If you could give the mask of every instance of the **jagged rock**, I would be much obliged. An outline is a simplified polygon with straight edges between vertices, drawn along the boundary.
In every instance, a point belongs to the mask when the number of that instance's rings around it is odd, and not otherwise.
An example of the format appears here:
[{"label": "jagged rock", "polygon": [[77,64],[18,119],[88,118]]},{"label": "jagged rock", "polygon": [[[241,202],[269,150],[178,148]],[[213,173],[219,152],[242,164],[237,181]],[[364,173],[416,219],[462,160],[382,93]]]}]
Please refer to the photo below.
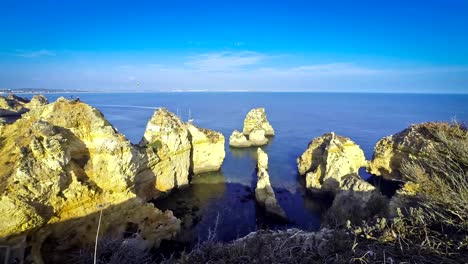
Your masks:
[{"label": "jagged rock", "polygon": [[257,108],[249,111],[244,121],[243,133],[246,135],[250,135],[250,133],[256,129],[264,130],[266,136],[273,136],[275,133],[273,128],[269,122],[266,115],[265,110],[264,108]]},{"label": "jagged rock", "polygon": [[330,223],[334,226],[339,225],[344,225],[348,220],[353,224],[360,224],[364,220],[370,219],[374,216],[384,216],[387,211],[388,199],[379,192],[377,191],[366,191],[342,190],[336,193],[332,204],[325,214],[323,223]]},{"label": "jagged rock", "polygon": [[141,164],[147,161],[145,154],[114,129],[99,111],[85,104],[61,98],[54,103],[33,109],[12,124],[4,126],[1,133],[0,154],[0,244],[10,244],[18,238],[29,236],[28,244],[37,263],[40,258],[42,243],[50,236],[60,237],[68,244],[78,242],[93,244],[98,213],[102,204],[107,204],[105,216],[102,225],[123,235],[128,222],[139,225],[140,235],[147,238],[148,243],[156,245],[163,239],[172,237],[179,228],[180,222],[170,213],[164,213],[145,202],[144,197],[138,197],[135,190],[139,188],[139,184],[148,184],[137,179],[137,175],[146,164]]},{"label": "jagged rock", "polygon": [[189,173],[191,146],[189,138],[189,133],[186,125],[175,115],[164,108],[157,109],[148,123],[143,137],[139,146],[146,146],[147,153],[149,158],[148,167],[152,173],[156,176],[155,186],[157,190],[164,192],[180,186],[188,185],[189,181]]},{"label": "jagged rock", "polygon": [[31,109],[32,109],[49,104],[49,102],[47,98],[45,96],[41,95],[35,95],[28,104],[27,102],[26,104],[26,108]]},{"label": "jagged rock", "polygon": [[231,135],[229,139],[229,145],[232,147],[249,147],[253,145],[251,143],[244,134],[237,130],[235,130]]},{"label": "jagged rock", "polygon": [[191,165],[192,163],[191,171],[195,174],[212,171],[218,171],[222,164],[225,157],[225,152],[224,145],[225,141],[224,136],[220,133],[212,130],[200,128],[195,126],[191,124],[187,124],[188,129],[189,133],[189,137],[192,147],[192,158]]},{"label": "jagged rock", "polygon": [[367,169],[369,173],[380,176],[382,176],[387,179],[398,180],[402,180],[401,171],[402,165],[406,162],[412,162],[423,158],[434,157],[434,151],[437,149],[445,149],[444,145],[435,137],[435,133],[448,129],[449,124],[445,123],[423,123],[421,124],[415,124],[400,132],[394,135],[388,136],[383,138],[378,141],[375,147],[373,157]]},{"label": "jagged rock", "polygon": [[274,191],[272,187],[269,179],[268,168],[268,157],[266,153],[261,150],[261,148],[257,148],[257,183],[255,191],[255,195],[257,203],[261,206],[265,208],[266,212],[270,214],[278,217],[285,220],[286,219],[286,215],[284,211],[280,206],[276,199]]},{"label": "jagged rock", "polygon": [[6,97],[0,96],[0,116],[6,116],[4,117],[13,116],[19,116],[24,113],[28,111],[28,110],[25,106],[25,104],[29,102],[29,100],[25,98],[18,97],[14,95],[9,95]]},{"label": "jagged rock", "polygon": [[356,189],[362,191],[369,191],[374,189],[373,186],[361,180],[358,174],[359,169],[367,164],[363,151],[359,146],[349,139],[335,134],[331,132],[314,139],[309,144],[307,149],[297,160],[299,173],[306,176],[306,185],[309,190],[321,190],[334,192],[345,189]]},{"label": "jagged rock", "polygon": [[255,129],[251,131],[248,137],[249,137],[248,139],[252,146],[260,146],[264,145],[268,143],[268,139],[265,137],[265,133],[264,130],[259,129]]}]

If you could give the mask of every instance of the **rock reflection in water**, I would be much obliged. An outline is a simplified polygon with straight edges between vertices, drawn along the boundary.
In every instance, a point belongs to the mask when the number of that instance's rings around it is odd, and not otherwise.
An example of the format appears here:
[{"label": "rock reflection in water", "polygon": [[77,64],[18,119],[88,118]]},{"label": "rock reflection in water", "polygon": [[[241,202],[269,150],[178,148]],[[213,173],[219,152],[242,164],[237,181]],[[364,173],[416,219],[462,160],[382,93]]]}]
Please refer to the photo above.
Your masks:
[{"label": "rock reflection in water", "polygon": [[245,235],[259,228],[273,229],[293,227],[299,227],[309,230],[316,230],[320,224],[320,215],[324,208],[323,201],[315,200],[306,195],[304,187],[298,187],[292,192],[284,188],[274,188],[278,201],[285,210],[289,220],[288,222],[279,221],[266,216],[264,211],[256,205],[253,183],[257,173],[252,168],[251,183],[245,184],[228,182],[222,172],[206,173],[192,177],[192,184],[187,188],[173,192],[168,197],[155,201],[157,207],[164,210],[168,209],[173,210],[175,216],[182,220],[182,230],[176,239],[194,246],[195,242],[207,240],[208,233],[216,227],[216,240],[227,241],[232,240]]}]

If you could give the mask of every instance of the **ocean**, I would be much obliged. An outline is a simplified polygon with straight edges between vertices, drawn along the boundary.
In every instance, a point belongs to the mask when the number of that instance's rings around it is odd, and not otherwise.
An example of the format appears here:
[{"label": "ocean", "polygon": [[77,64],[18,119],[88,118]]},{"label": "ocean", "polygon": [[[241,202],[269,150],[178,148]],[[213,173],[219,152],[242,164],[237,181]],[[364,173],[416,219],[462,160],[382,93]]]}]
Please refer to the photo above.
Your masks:
[{"label": "ocean", "polygon": [[[396,133],[415,123],[431,121],[468,121],[468,95],[329,93],[257,93],[238,92],[234,93],[83,93],[77,94],[82,101],[98,108],[111,123],[132,142],[137,144],[143,135],[147,123],[156,108],[164,106],[187,122],[190,112],[195,125],[219,131],[226,137],[226,157],[220,172],[202,174],[194,176],[190,187],[173,192],[169,196],[154,202],[160,208],[173,210],[175,215],[183,219],[183,229],[178,239],[192,243],[206,239],[209,233],[216,233],[217,239],[225,241],[241,237],[258,228],[284,228],[297,227],[307,230],[315,230],[319,228],[321,215],[329,204],[329,200],[311,196],[306,193],[297,172],[296,159],[306,148],[309,142],[314,138],[331,131],[350,138],[364,150],[367,159],[371,159],[374,145],[382,137]],[[265,217],[262,211],[255,205],[254,191],[256,176],[256,148],[234,149],[228,146],[229,137],[234,129],[242,130],[244,117],[249,110],[258,107],[265,107],[268,118],[277,133],[264,148],[269,157],[269,167],[270,179],[280,204],[284,209],[289,219],[288,223],[277,223]],[[49,100],[53,101],[62,94],[46,94]],[[363,169],[361,175],[365,179],[371,177]],[[63,94],[67,98],[70,94]]]}]

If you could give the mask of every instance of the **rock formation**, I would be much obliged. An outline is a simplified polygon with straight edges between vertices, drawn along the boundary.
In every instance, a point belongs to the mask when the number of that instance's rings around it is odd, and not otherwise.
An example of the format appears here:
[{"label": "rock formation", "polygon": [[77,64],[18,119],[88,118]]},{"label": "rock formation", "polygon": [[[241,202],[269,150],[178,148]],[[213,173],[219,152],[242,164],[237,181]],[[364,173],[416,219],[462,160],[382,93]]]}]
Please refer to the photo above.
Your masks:
[{"label": "rock formation", "polygon": [[[388,179],[401,180],[401,168],[404,163],[414,161],[420,159],[434,156],[434,151],[442,149],[446,149],[441,141],[438,139],[437,134],[442,131],[447,130],[449,125],[446,123],[424,123],[420,124],[415,124],[396,134],[382,138],[376,144],[373,156],[368,168],[369,173],[383,177]],[[465,139],[459,140],[467,140],[465,135]]]},{"label": "rock formation", "polygon": [[229,139],[229,145],[232,147],[240,147],[238,148],[245,147],[251,147],[252,145],[251,143],[244,134],[237,130],[234,130]]},{"label": "rock formation", "polygon": [[187,124],[188,129],[189,133],[189,137],[191,144],[192,148],[191,167],[191,171],[195,174],[206,172],[219,170],[222,164],[225,157],[225,149],[224,147],[225,141],[224,137],[221,133],[211,130],[197,127],[191,124]]},{"label": "rock formation", "polygon": [[138,225],[137,232],[147,243],[156,245],[163,239],[172,237],[178,231],[180,222],[169,212],[162,212],[150,204],[146,204],[143,197],[138,197],[135,192],[139,184],[148,184],[137,179],[145,161],[145,154],[114,129],[99,111],[85,104],[60,98],[54,103],[30,110],[14,123],[3,127],[0,136],[0,243],[10,245],[28,235],[34,261],[40,262],[40,248],[47,237],[67,237],[67,243],[93,243],[97,218],[101,205],[105,205],[102,230],[122,231],[129,222]]},{"label": "rock formation", "polygon": [[235,147],[242,147],[261,146],[267,144],[269,140],[264,136],[273,136],[275,132],[271,125],[267,119],[266,114],[264,108],[257,108],[251,110],[246,116],[244,123],[244,127],[242,133],[237,130],[233,132],[230,138],[230,146]]},{"label": "rock formation", "polygon": [[151,170],[144,175],[150,179],[156,176],[155,188],[160,191],[165,192],[177,187],[183,186],[189,184],[189,175],[191,144],[189,138],[189,133],[186,125],[175,115],[164,108],[159,108],[154,113],[148,123],[143,137],[139,146],[145,146],[148,157],[148,169]]},{"label": "rock formation", "polygon": [[265,136],[265,131],[260,129],[255,129],[251,131],[248,137],[249,137],[249,142],[250,142],[252,146],[260,146],[264,145],[268,143],[268,139]]},{"label": "rock formation", "polygon": [[370,191],[375,188],[368,183],[363,181],[358,174],[359,169],[367,164],[363,151],[358,145],[349,139],[335,134],[331,132],[314,139],[310,142],[306,151],[297,159],[299,175],[305,175],[307,188],[311,190],[319,190],[336,192],[340,190]]},{"label": "rock formation", "polygon": [[286,215],[284,211],[280,206],[276,199],[274,191],[272,187],[269,179],[268,168],[268,156],[261,148],[257,148],[257,183],[255,191],[255,195],[257,203],[261,206],[265,208],[266,212],[270,214],[278,217],[284,220],[286,219]]},{"label": "rock formation", "polygon": [[245,118],[244,123],[243,133],[246,135],[250,135],[251,132],[257,129],[264,130],[266,136],[273,136],[275,133],[273,128],[269,122],[266,115],[265,110],[264,108],[257,108],[250,111],[249,111]]},{"label": "rock formation", "polygon": [[42,95],[36,95],[30,100],[26,98],[16,96],[16,95],[11,94],[6,97],[0,96],[0,116],[9,117],[18,117],[30,110],[44,105],[48,104],[48,100]]},{"label": "rock formation", "polygon": [[31,109],[32,109],[49,104],[49,102],[47,98],[43,95],[36,95],[29,101],[30,102],[25,104],[26,108]]}]

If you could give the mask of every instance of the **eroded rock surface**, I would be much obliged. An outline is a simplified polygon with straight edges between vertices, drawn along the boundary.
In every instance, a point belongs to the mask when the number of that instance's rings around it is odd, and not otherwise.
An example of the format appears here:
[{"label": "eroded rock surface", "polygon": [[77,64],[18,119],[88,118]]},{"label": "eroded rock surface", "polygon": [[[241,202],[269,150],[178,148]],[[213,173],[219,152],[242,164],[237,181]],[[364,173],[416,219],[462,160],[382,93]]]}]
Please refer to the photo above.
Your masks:
[{"label": "eroded rock surface", "polygon": [[297,160],[298,166],[298,170],[301,175],[305,175],[307,188],[311,190],[319,190],[336,192],[342,190],[370,191],[374,189],[372,185],[362,180],[358,174],[359,168],[366,166],[367,163],[362,149],[355,143],[348,138],[343,137],[331,132],[314,139],[309,144],[307,149]]},{"label": "eroded rock surface", "polygon": [[189,173],[191,145],[189,138],[189,133],[186,125],[174,114],[163,108],[159,108],[154,113],[148,123],[143,137],[139,146],[145,146],[148,157],[149,178],[156,176],[155,188],[160,191],[165,192],[177,187],[189,184]]},{"label": "eroded rock surface", "polygon": [[212,171],[218,171],[223,163],[225,156],[225,151],[224,147],[225,141],[224,137],[221,133],[211,130],[197,127],[191,124],[187,124],[188,129],[190,137],[190,141],[192,146],[192,158],[191,165],[192,163],[191,171],[195,174]]},{"label": "eroded rock surface", "polygon": [[32,109],[48,104],[48,100],[42,95],[35,95],[31,100],[11,94],[6,97],[0,95],[0,116],[7,117],[18,117]]},{"label": "eroded rock surface", "polygon": [[276,133],[275,132],[273,128],[269,122],[266,115],[265,108],[257,108],[250,110],[246,116],[244,122],[243,133],[246,135],[250,135],[251,132],[257,129],[262,130],[264,131],[266,136],[272,136]]},{"label": "eroded rock surface", "polygon": [[252,145],[252,144],[243,133],[237,130],[234,130],[229,139],[229,145],[232,147],[240,147],[238,148],[245,147],[251,147]]},{"label": "eroded rock surface", "polygon": [[401,171],[402,165],[406,162],[412,162],[421,159],[434,157],[434,151],[438,149],[446,149],[441,141],[434,135],[450,126],[446,123],[423,123],[421,124],[415,124],[396,134],[385,137],[378,141],[375,147],[373,157],[368,168],[369,173],[384,177],[388,179],[401,180]]},{"label": "eroded rock surface", "polygon": [[257,183],[255,191],[255,195],[257,203],[261,206],[264,207],[266,212],[270,214],[278,217],[285,220],[286,219],[286,215],[284,211],[280,206],[276,199],[274,191],[272,187],[269,179],[268,168],[268,156],[261,148],[257,148]]},{"label": "eroded rock surface", "polygon": [[265,133],[264,130],[260,129],[253,129],[248,136],[248,139],[252,146],[262,146],[267,144],[268,143],[268,139],[265,137]]},{"label": "eroded rock surface", "polygon": [[157,245],[163,238],[170,238],[178,231],[180,222],[169,212],[162,212],[136,195],[137,184],[146,184],[136,180],[137,176],[145,159],[145,154],[114,129],[99,111],[85,104],[60,98],[54,103],[33,109],[24,115],[14,123],[3,127],[0,138],[0,226],[1,244],[10,244],[24,236],[28,235],[33,257],[39,262],[42,243],[50,236],[66,238],[67,244],[76,243],[92,243],[95,232],[97,216],[101,206],[105,206],[104,229],[121,230],[130,222],[138,225],[139,235],[147,239],[145,243]]},{"label": "eroded rock surface", "polygon": [[257,108],[251,110],[246,116],[242,133],[237,130],[233,132],[230,138],[230,147],[236,147],[241,148],[266,145],[268,142],[268,138],[265,136],[272,136],[275,134],[274,130],[268,120],[264,108]]}]

